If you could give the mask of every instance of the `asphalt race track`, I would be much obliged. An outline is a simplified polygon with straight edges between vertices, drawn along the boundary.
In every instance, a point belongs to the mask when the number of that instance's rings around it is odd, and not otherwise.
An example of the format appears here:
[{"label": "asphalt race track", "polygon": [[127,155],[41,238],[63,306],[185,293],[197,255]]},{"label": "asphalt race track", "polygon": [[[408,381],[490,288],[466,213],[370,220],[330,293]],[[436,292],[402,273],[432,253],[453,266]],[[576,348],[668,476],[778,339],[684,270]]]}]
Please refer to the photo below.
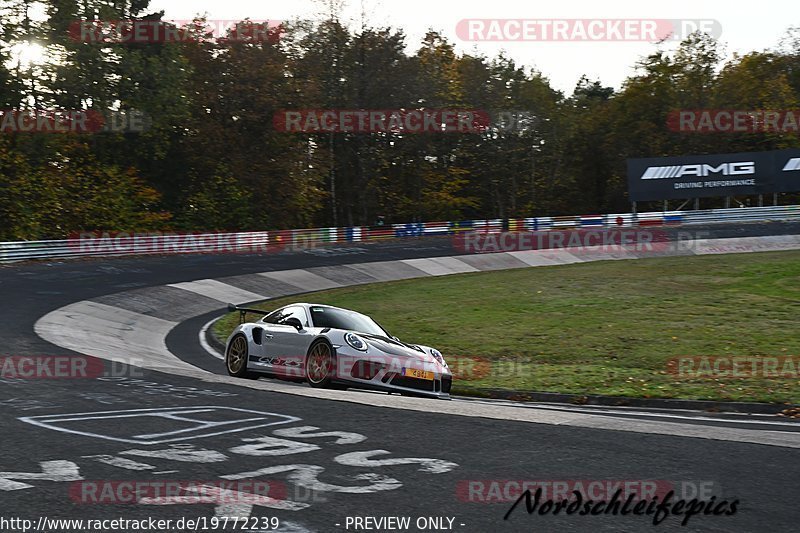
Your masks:
[{"label": "asphalt race track", "polygon": [[[467,399],[436,401],[353,391],[316,395],[308,387],[267,380],[235,380],[225,376],[221,363],[199,345],[198,331],[212,316],[198,316],[177,326],[166,339],[168,350],[198,369],[197,375],[160,372],[104,361],[105,377],[90,379],[0,379],[0,410],[3,452],[0,461],[0,519],[22,518],[39,525],[40,518],[124,519],[205,519],[206,531],[234,531],[233,524],[211,528],[212,517],[249,517],[253,520],[243,531],[268,531],[259,518],[277,517],[285,532],[388,531],[642,531],[654,528],[665,531],[796,531],[800,516],[796,503],[800,438],[797,423],[776,417],[543,405],[527,405]],[[429,238],[260,256],[186,256],[22,264],[0,268],[4,356],[78,356],[35,335],[34,324],[44,315],[72,303],[141,288],[268,271],[454,255],[450,240]],[[539,481],[549,490],[595,482],[600,499],[608,499],[620,483],[655,488],[658,495],[674,488],[677,498],[738,502],[734,515],[696,514],[682,527],[682,516],[668,516],[656,527],[651,516],[526,514],[523,502],[504,520],[525,481]],[[228,501],[197,501],[186,495],[163,498],[144,496],[125,502],[122,481],[177,482],[214,493],[223,481],[232,483],[239,497]],[[714,238],[800,233],[800,225],[775,223],[737,228],[708,228]],[[268,482],[270,497],[245,497],[253,479]],[[410,517],[410,528],[397,529],[394,523],[367,521],[363,518]],[[18,524],[0,522],[0,531],[22,531]],[[199,525],[169,528],[169,532],[205,530]],[[77,531],[49,526],[42,531]]]}]

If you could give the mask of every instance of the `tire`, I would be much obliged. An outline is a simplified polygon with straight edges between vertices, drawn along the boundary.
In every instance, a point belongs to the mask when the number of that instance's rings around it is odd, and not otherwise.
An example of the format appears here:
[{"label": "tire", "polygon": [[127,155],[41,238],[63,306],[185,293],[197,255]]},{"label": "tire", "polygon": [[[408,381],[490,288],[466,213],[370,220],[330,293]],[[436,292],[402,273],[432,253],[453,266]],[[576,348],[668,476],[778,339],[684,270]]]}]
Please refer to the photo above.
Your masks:
[{"label": "tire", "polygon": [[258,375],[247,370],[247,362],[249,354],[247,339],[244,334],[237,334],[231,341],[226,351],[225,359],[226,367],[229,375],[240,378],[257,379]]},{"label": "tire", "polygon": [[335,375],[335,354],[332,346],[325,340],[318,340],[311,344],[305,360],[305,373],[306,379],[311,386],[315,388],[336,388],[333,382]]}]

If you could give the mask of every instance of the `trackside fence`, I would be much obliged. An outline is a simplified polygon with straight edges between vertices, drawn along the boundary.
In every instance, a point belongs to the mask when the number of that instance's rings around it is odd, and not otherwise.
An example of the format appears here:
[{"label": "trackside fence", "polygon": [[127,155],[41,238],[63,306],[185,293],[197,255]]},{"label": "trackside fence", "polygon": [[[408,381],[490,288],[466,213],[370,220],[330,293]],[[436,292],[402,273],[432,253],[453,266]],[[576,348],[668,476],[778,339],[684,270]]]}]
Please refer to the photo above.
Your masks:
[{"label": "trackside fence", "polygon": [[448,235],[464,232],[542,231],[586,228],[590,229],[674,225],[715,224],[733,224],[800,220],[800,205],[701,210],[550,217],[432,222],[350,227],[283,230],[233,233],[182,233],[156,232],[136,233],[114,232],[80,232],[64,240],[0,242],[0,263],[40,259],[46,260],[80,258],[163,254],[245,252],[260,253],[323,247],[328,245]]}]

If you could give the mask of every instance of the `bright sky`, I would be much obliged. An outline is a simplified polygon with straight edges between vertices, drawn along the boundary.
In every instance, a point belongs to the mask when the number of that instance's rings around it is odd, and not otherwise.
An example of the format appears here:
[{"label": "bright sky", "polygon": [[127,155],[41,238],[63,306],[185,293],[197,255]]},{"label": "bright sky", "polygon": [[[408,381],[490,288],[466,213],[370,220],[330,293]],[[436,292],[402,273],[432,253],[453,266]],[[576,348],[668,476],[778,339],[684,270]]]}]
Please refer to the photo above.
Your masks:
[{"label": "bright sky", "polygon": [[[791,24],[800,25],[800,2],[793,0],[754,1],[724,0],[673,0],[656,2],[564,0],[551,2],[508,0],[345,0],[344,18],[358,27],[362,6],[371,25],[396,27],[404,30],[411,50],[416,50],[419,42],[429,28],[439,31],[461,51],[481,53],[491,58],[503,50],[519,64],[535,67],[548,77],[555,88],[569,94],[582,74],[617,88],[626,77],[633,73],[633,67],[637,59],[656,50],[656,45],[646,42],[617,41],[607,42],[467,42],[458,37],[455,26],[463,19],[657,19],[701,21],[717,20],[721,28],[721,39],[729,58],[734,52],[742,53],[776,47],[780,39]],[[151,10],[164,10],[166,19],[189,19],[198,14],[206,13],[210,19],[225,20],[249,17],[254,20],[280,20],[298,17],[317,18],[325,2],[302,0],[152,0]],[[662,48],[669,49],[674,45],[666,44]]]}]

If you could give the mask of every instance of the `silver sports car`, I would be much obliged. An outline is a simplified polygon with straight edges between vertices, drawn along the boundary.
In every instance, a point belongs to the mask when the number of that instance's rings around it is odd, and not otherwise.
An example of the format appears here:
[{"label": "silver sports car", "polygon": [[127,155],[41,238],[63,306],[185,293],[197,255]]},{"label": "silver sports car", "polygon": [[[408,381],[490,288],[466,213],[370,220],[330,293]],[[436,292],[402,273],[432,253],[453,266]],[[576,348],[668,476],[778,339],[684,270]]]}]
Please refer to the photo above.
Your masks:
[{"label": "silver sports car", "polygon": [[[239,307],[229,303],[229,311],[240,311],[240,323],[228,338],[225,353],[225,363],[229,374],[238,377],[256,378],[263,374],[288,379],[307,380],[312,387],[327,388],[359,388],[447,399],[451,388],[452,375],[441,353],[434,348],[401,342],[368,316],[349,310],[325,305],[295,303],[270,312]],[[246,313],[256,313],[264,316],[258,322],[244,322]]]}]

